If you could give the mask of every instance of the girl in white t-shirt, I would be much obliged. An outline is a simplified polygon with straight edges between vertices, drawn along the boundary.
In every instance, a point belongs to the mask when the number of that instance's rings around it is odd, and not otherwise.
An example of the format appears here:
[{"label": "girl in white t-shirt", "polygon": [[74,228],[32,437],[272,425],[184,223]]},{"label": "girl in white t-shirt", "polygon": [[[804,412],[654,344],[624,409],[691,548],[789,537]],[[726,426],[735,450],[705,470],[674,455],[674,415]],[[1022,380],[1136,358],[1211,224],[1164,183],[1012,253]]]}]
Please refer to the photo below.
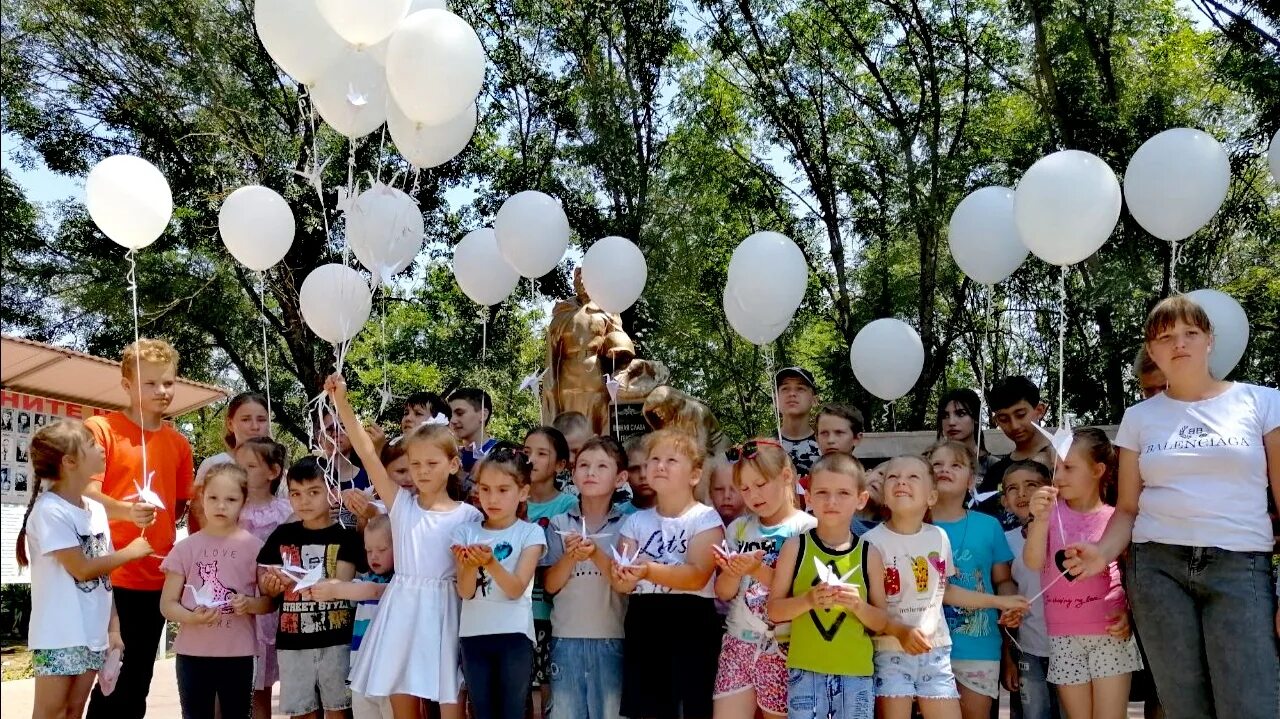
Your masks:
[{"label": "girl in white t-shirt", "polygon": [[795,489],[796,477],[787,453],[775,439],[757,438],[732,448],[726,454],[731,466],[732,491],[740,494],[747,513],[732,521],[726,532],[728,551],[716,551],[717,576],[715,588],[719,600],[731,601],[713,695],[716,717],[752,719],[758,708],[767,716],[787,715],[787,647],[789,624],[775,625],[767,619],[766,605],[779,553],[786,540],[816,526],[818,520],[796,508]]},{"label": "girl in white t-shirt", "polygon": [[676,430],[660,430],[649,437],[645,479],[655,493],[655,507],[634,513],[624,521],[612,573],[615,589],[630,595],[625,624],[622,714],[629,717],[711,717],[720,638],[712,584],[715,563],[713,547],[724,541],[724,527],[716,510],[695,500],[694,491],[700,480],[704,458],[703,449],[691,436]]},{"label": "girl in white t-shirt", "polygon": [[521,507],[528,500],[531,484],[531,465],[521,449],[499,445],[480,462],[474,474],[476,495],[486,518],[481,524],[463,524],[453,531],[451,550],[457,563],[457,592],[463,600],[459,630],[463,671],[476,719],[521,719],[532,678],[535,640],[532,598],[532,578],[547,545],[544,531],[536,525],[518,519]]},{"label": "girl in white t-shirt", "polygon": [[82,716],[85,703],[109,651],[118,654],[123,650],[111,593],[110,572],[128,562],[151,555],[154,551],[142,535],[120,551],[113,551],[106,512],[102,505],[81,495],[93,476],[105,470],[104,454],[89,431],[78,421],[65,420],[55,422],[37,431],[30,441],[30,460],[35,478],[31,499],[16,544],[17,564],[31,569],[32,610],[28,639],[36,679],[33,716]]},{"label": "girl in white t-shirt", "polygon": [[1268,490],[1274,498],[1280,485],[1280,393],[1276,389],[1222,380],[1212,372],[1214,333],[1208,314],[1186,294],[1163,299],[1148,315],[1144,348],[1168,381],[1165,391],[1127,409],[1117,433],[1118,493],[1115,510],[1101,539],[1068,547],[1066,569],[1082,576],[1102,574],[1128,548],[1125,571],[1134,619],[1161,701],[1170,715],[1273,719],[1280,700],[1280,663],[1273,623],[1276,607],[1270,560],[1274,539],[1267,511]]}]

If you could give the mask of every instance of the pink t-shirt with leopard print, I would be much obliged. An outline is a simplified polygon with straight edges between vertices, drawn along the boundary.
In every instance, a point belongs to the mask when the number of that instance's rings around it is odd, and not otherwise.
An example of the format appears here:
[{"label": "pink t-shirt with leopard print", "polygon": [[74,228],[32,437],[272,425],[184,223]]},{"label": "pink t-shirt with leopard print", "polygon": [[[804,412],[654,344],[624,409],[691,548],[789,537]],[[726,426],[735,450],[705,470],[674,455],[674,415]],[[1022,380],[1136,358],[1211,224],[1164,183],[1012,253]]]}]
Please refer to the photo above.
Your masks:
[{"label": "pink t-shirt with leopard print", "polygon": [[[213,603],[226,602],[235,594],[257,597],[257,556],[263,542],[244,529],[238,529],[226,537],[211,536],[201,531],[177,543],[161,564],[161,569],[168,574],[179,574],[183,579],[182,606],[194,610],[197,606],[196,592],[207,596]],[[173,650],[180,655],[206,657],[241,657],[254,656],[256,647],[254,618],[250,615],[236,615],[229,604],[222,604],[218,621],[207,625],[181,623]]]}]

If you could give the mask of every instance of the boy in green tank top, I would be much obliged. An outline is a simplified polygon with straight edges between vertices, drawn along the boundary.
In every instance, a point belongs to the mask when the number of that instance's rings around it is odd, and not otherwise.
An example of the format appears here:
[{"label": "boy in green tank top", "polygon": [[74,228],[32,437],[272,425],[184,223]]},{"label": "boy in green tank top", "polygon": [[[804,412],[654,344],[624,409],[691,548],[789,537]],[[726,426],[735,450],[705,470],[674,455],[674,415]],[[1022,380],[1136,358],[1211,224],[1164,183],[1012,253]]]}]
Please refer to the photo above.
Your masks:
[{"label": "boy in green tank top", "polygon": [[868,500],[862,467],[856,459],[843,453],[825,456],[811,468],[807,503],[817,520],[817,528],[786,541],[779,555],[767,608],[771,622],[791,622],[788,710],[789,717],[828,717],[832,719],[872,719],[875,703],[873,645],[869,632],[882,632],[888,624],[888,613],[863,600],[868,596],[867,545],[857,541],[850,530],[851,520]]}]

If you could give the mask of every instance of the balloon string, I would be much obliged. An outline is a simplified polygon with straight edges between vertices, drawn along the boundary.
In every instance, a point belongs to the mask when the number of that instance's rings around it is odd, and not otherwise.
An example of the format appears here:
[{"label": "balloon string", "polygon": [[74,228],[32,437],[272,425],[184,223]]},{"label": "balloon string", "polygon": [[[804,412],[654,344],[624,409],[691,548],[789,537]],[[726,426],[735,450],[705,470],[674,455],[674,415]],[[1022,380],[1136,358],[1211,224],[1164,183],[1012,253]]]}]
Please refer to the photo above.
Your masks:
[{"label": "balloon string", "polygon": [[1177,294],[1178,292],[1177,268],[1180,263],[1180,249],[1178,241],[1174,240],[1171,244],[1170,273],[1170,286],[1172,293]]},{"label": "balloon string", "polygon": [[486,362],[487,358],[487,331],[488,309],[487,307],[482,310],[482,364]]},{"label": "balloon string", "polygon": [[781,415],[778,408],[777,381],[774,365],[775,361],[772,344],[765,346],[764,351],[771,389],[772,411],[775,422],[775,427],[777,436],[780,443],[783,441],[783,437],[781,423]]},{"label": "balloon string", "polygon": [[[991,340],[992,295],[995,287],[991,284],[986,284],[984,288],[985,308],[979,333],[977,378],[979,386],[979,415],[975,423],[977,430],[979,447],[981,447],[981,429],[987,418],[985,393],[986,389],[986,364],[984,354],[986,347]],[[993,342],[991,348],[993,354],[995,350]]]},{"label": "balloon string", "polygon": [[[355,194],[355,180],[354,173],[356,158],[355,140],[348,140],[349,150],[348,159],[347,198],[353,198]],[[350,264],[350,247],[348,242],[346,242],[344,236],[343,251],[343,265],[346,266]]]},{"label": "balloon string", "polygon": [[381,129],[380,142],[377,167],[375,179],[377,183],[380,183],[385,155],[386,137],[386,125],[384,124]]},{"label": "balloon string", "polygon": [[[311,160],[315,173],[314,186],[317,193],[325,236],[326,245],[330,241],[331,235],[325,205],[323,187],[323,168],[327,161],[321,163],[319,153],[318,135],[316,129],[316,112],[314,102],[307,102],[307,114],[312,143],[311,154]],[[299,85],[299,103],[305,97],[309,97],[305,85]]]},{"label": "balloon string", "polygon": [[1059,317],[1058,338],[1058,398],[1057,415],[1060,427],[1066,427],[1064,400],[1065,348],[1066,320],[1067,288],[1066,282],[1068,269],[1065,265],[1060,268],[1059,287],[1059,304],[1058,313]]},{"label": "balloon string", "polygon": [[388,353],[386,329],[386,298],[383,294],[379,315],[380,333],[380,338],[382,353],[382,403],[377,420],[381,420],[381,416],[386,409],[391,400],[388,363]]},{"label": "balloon string", "polygon": [[131,294],[135,342],[134,347],[135,369],[134,382],[137,386],[138,400],[139,425],[141,440],[141,452],[142,466],[141,487],[150,488],[146,442],[147,430],[143,413],[143,396],[142,391],[140,339],[137,276],[136,250],[131,248],[125,256],[129,265],[127,280]]},{"label": "balloon string", "polygon": [[260,271],[258,275],[259,285],[260,321],[264,365],[265,387],[265,395],[267,402],[268,428],[268,436],[273,436],[272,419],[272,405],[270,371],[270,362],[268,346],[268,339],[265,300],[265,273]]}]

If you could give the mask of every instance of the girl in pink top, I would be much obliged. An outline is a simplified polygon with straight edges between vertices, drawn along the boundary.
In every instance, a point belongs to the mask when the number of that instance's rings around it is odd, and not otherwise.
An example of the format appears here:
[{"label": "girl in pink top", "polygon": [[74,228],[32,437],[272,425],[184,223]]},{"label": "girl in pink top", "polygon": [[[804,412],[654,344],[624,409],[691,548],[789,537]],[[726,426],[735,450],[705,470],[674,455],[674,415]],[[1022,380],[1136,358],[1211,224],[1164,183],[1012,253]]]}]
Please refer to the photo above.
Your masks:
[{"label": "girl in pink top", "polygon": [[1116,452],[1104,432],[1095,428],[1075,429],[1070,449],[1056,461],[1053,486],[1039,488],[1030,501],[1031,520],[1027,527],[1024,560],[1030,570],[1041,570],[1046,623],[1050,639],[1049,683],[1057,686],[1063,709],[1073,719],[1120,719],[1126,716],[1131,673],[1142,668],[1140,654],[1126,622],[1115,622],[1128,611],[1118,563],[1112,562],[1102,574],[1086,578],[1064,575],[1065,548],[1075,543],[1099,541],[1115,509],[1102,501],[1102,486],[1112,478]]},{"label": "girl in pink top", "polygon": [[258,596],[257,556],[263,542],[237,524],[247,497],[248,477],[244,469],[234,464],[223,464],[209,470],[200,499],[204,506],[205,523],[201,530],[176,544],[160,566],[166,575],[159,606],[165,618],[180,625],[175,643],[177,683],[183,719],[213,719],[216,700],[224,717],[250,717],[255,653],[257,646],[254,616],[268,612],[272,607],[271,598]]}]

